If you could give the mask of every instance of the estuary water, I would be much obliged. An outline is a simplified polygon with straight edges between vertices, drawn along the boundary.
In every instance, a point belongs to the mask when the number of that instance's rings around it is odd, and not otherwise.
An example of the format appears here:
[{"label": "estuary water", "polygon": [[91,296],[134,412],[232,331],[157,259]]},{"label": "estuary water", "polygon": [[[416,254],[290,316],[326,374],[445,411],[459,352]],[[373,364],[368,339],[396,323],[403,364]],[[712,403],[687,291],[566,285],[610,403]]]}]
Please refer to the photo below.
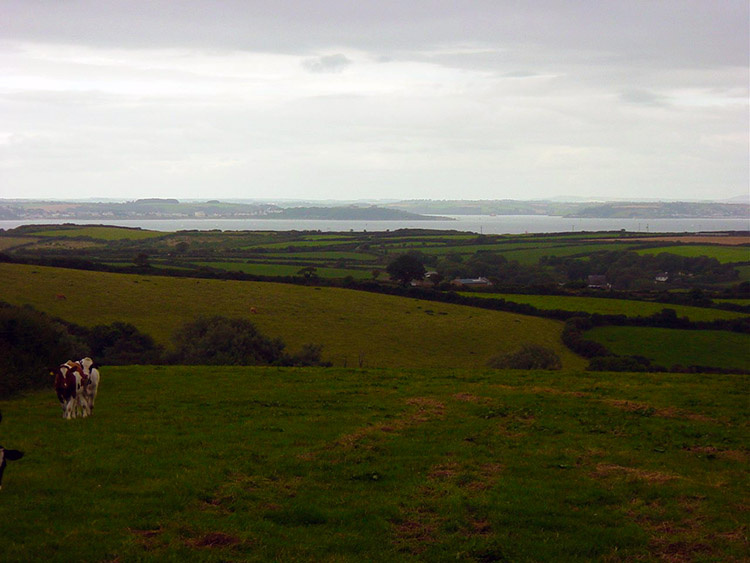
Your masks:
[{"label": "estuary water", "polygon": [[601,231],[609,231],[691,233],[725,231],[750,231],[750,218],[739,219],[715,218],[633,219],[591,218],[568,218],[557,216],[529,215],[496,216],[480,215],[458,215],[449,217],[453,220],[407,221],[286,220],[274,219],[117,219],[113,218],[86,220],[74,219],[0,220],[0,229],[8,230],[25,224],[61,224],[65,223],[127,226],[159,231],[172,232],[183,230],[262,231],[286,231],[290,230],[332,232],[394,231],[400,229],[424,229],[451,230],[481,234],[508,234]]}]

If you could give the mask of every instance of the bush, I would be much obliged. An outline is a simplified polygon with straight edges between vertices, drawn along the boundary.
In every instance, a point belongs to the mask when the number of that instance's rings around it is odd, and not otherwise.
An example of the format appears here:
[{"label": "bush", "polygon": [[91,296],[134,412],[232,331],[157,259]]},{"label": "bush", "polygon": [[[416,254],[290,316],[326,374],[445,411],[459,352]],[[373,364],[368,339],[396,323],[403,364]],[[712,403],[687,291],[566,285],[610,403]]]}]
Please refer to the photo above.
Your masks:
[{"label": "bush", "polygon": [[285,344],[279,339],[271,339],[260,334],[253,323],[245,319],[215,316],[210,318],[201,317],[185,325],[174,334],[175,354],[171,363],[180,363],[192,365],[267,365],[282,361]]},{"label": "bush", "polygon": [[209,318],[202,317],[185,325],[175,333],[173,339],[175,343],[175,352],[168,358],[170,363],[179,363],[191,365],[269,365],[292,366],[318,366],[331,365],[321,361],[322,345],[307,344],[296,354],[284,353],[285,345],[281,339],[272,339],[260,334],[252,322],[241,318],[229,318],[218,316]]},{"label": "bush", "polygon": [[97,363],[113,365],[146,364],[158,364],[162,362],[163,347],[157,345],[152,337],[141,332],[132,324],[120,322],[115,322],[110,325],[99,325],[89,329],[85,329],[86,339],[90,347],[92,357],[97,358]]},{"label": "bush", "polygon": [[509,354],[496,357],[490,360],[487,366],[498,369],[527,369],[525,370],[537,369],[558,370],[562,368],[562,363],[558,355],[552,350],[544,346],[532,344],[525,344],[519,351]]},{"label": "bush", "polygon": [[45,314],[28,307],[17,307],[0,302],[0,377],[0,397],[7,397],[22,390],[52,386],[52,380],[48,369],[70,359],[77,359],[90,354],[87,345],[70,334],[65,326]]}]

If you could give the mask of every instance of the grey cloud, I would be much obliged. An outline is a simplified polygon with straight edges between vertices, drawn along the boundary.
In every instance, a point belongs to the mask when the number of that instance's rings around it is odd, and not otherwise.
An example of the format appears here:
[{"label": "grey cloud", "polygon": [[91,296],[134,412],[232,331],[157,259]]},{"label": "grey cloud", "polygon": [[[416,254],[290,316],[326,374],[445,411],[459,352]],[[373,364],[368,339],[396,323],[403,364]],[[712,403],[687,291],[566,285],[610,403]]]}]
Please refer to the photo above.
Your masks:
[{"label": "grey cloud", "polygon": [[630,61],[686,66],[716,64],[748,65],[747,24],[750,8],[746,0],[723,0],[715,3],[704,0],[631,0],[623,2],[544,0],[521,2],[483,0],[461,3],[448,0],[381,0],[377,2],[352,2],[348,0],[281,0],[272,4],[264,0],[226,0],[219,3],[205,0],[78,0],[65,2],[37,0],[0,0],[0,36],[7,39],[108,46],[221,48],[294,53],[341,45],[387,54],[427,48],[448,43],[470,42],[485,45],[523,45],[554,46],[555,50],[608,52]]},{"label": "grey cloud", "polygon": [[302,62],[302,66],[308,71],[316,73],[337,73],[341,72],[347,67],[352,64],[352,61],[343,54],[336,54],[307,59]]},{"label": "grey cloud", "polygon": [[661,107],[669,104],[669,98],[651,91],[643,89],[632,89],[621,92],[620,98],[627,103],[652,106],[657,106]]}]

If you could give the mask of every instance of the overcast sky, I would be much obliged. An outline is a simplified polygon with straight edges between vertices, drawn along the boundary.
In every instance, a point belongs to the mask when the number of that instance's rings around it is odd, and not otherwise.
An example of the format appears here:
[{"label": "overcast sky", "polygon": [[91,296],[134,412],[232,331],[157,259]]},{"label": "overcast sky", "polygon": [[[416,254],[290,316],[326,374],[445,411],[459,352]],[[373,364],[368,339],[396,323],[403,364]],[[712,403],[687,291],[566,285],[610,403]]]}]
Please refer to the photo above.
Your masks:
[{"label": "overcast sky", "polygon": [[329,198],[530,199],[567,195],[591,197],[717,199],[749,194],[749,82],[748,0],[0,0],[0,198],[168,197],[189,198]]}]

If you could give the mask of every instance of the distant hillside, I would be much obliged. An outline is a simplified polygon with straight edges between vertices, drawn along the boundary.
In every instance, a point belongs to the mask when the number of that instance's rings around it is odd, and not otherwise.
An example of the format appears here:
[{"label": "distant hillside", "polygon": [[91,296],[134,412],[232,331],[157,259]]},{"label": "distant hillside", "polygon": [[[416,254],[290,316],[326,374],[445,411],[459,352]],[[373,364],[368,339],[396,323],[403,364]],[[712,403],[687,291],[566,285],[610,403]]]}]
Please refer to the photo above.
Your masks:
[{"label": "distant hillside", "polygon": [[664,202],[618,202],[586,207],[568,215],[572,217],[601,218],[711,218],[750,218],[750,205],[742,204],[712,203]]},{"label": "distant hillside", "polygon": [[343,207],[299,207],[289,208],[273,214],[273,218],[286,219],[345,220],[376,220],[380,221],[395,220],[421,220],[425,221],[436,220],[452,220],[447,217],[428,216],[406,211],[375,206],[362,207],[354,206],[347,206]]},{"label": "distant hillside", "polygon": [[481,368],[494,355],[515,351],[528,341],[556,350],[566,368],[582,368],[585,362],[566,348],[561,341],[562,323],[553,320],[463,306],[327,287],[320,288],[276,283],[203,280],[118,274],[0,263],[0,276],[3,280],[2,299],[16,305],[29,304],[49,314],[87,326],[121,321],[131,323],[163,344],[169,344],[171,335],[179,326],[200,316],[220,315],[249,318],[266,336],[282,338],[293,353],[306,343],[323,344],[323,358],[337,366],[396,367],[430,367]]},{"label": "distant hillside", "polygon": [[0,200],[0,219],[12,220],[33,219],[138,219],[229,218],[320,220],[370,220],[374,221],[401,220],[451,220],[446,217],[429,217],[402,210],[366,205],[292,207],[284,208],[272,203],[227,203],[214,200],[203,202],[181,202],[176,199],[146,198],[128,202],[81,202]]},{"label": "distant hillside", "polygon": [[743,203],[684,202],[635,201],[631,202],[593,202],[500,200],[408,200],[390,204],[386,207],[415,213],[432,214],[439,213],[451,215],[546,215],[579,218],[750,218],[750,205]]}]

